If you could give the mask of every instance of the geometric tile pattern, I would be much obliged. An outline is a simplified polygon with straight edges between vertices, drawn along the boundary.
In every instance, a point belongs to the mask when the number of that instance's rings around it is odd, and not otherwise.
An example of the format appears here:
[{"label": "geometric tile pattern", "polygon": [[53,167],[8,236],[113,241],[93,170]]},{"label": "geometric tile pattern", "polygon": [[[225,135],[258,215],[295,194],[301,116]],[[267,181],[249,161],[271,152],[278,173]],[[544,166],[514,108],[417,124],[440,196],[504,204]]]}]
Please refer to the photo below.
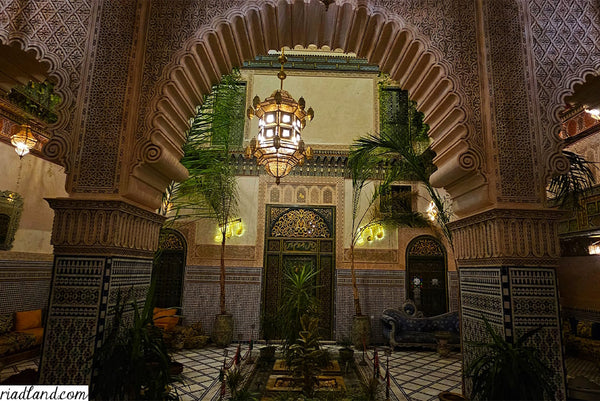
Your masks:
[{"label": "geometric tile pattern", "polygon": [[554,381],[556,388],[555,399],[562,399],[566,397],[562,343],[556,276],[554,268],[540,268],[512,267],[508,269],[509,277],[511,309],[514,329],[514,337],[517,338],[533,328],[543,327],[529,342],[535,344],[542,356],[555,372]]},{"label": "geometric tile pattern", "polygon": [[[41,363],[41,383],[56,384],[89,384],[92,372],[91,363],[95,348],[100,345],[106,322],[110,320],[118,293],[122,291],[124,299],[137,301],[138,306],[142,309],[149,286],[152,266],[152,259],[95,257],[56,256],[50,302]],[[132,303],[126,302],[125,319],[132,316]]]},{"label": "geometric tile pattern", "polygon": [[88,367],[94,351],[96,330],[98,321],[98,310],[100,305],[102,285],[106,266],[106,257],[76,257],[56,256],[53,277],[47,324],[45,331],[41,364],[40,382],[46,384],[80,384],[89,383],[90,371]]},{"label": "geometric tile pattern", "polygon": [[[461,361],[460,354],[452,353],[445,358],[439,357],[437,353],[429,351],[407,350],[396,350],[390,356],[389,363],[391,375],[391,392],[400,400],[437,400],[437,393],[444,391],[449,391],[461,393]],[[182,401],[210,400],[218,394],[219,384],[217,380],[220,368],[223,362],[224,349],[210,346],[202,349],[190,350],[184,350],[172,353],[173,359],[184,364],[183,376],[185,380],[185,384],[176,386]],[[600,385],[600,368],[592,362],[575,358],[566,358],[567,377],[571,378],[582,376],[595,383]],[[0,371],[0,382],[13,375],[29,368],[37,369],[39,365],[39,358],[35,358],[4,367]],[[230,359],[234,354],[237,345],[233,344],[226,348]],[[257,355],[260,345],[256,345],[253,355]],[[360,362],[361,354],[355,353],[356,360]],[[385,355],[381,359],[383,367],[385,360]],[[372,358],[372,352],[369,350],[369,357]],[[242,349],[248,349],[243,344]],[[372,370],[372,363],[368,366]]]},{"label": "geometric tile pattern", "polygon": [[[460,353],[452,352],[446,357],[442,358],[436,352],[426,351],[395,351],[390,356],[390,369],[391,381],[402,390],[409,400],[437,400],[439,392],[446,391],[462,393],[462,381],[461,377],[462,367],[462,359]],[[382,357],[382,361],[386,360]]]},{"label": "geometric tile pattern", "polygon": [[[383,328],[380,318],[384,309],[392,307],[400,307],[405,299],[405,271],[397,270],[393,271],[375,270],[356,270],[357,284],[360,298],[362,313],[370,318],[371,326],[371,341],[375,344],[382,344],[386,341],[383,336]],[[351,273],[349,269],[337,269],[336,274],[335,337],[336,339],[349,338],[352,319],[355,314],[351,282]]]},{"label": "geometric tile pattern", "polygon": [[[249,267],[226,267],[226,281],[225,290],[227,311],[234,316],[234,329],[233,340],[249,341],[251,334],[256,340],[260,326],[261,282],[262,269]],[[213,266],[193,266],[187,265],[185,271],[182,312],[184,324],[188,325],[196,322],[200,322],[206,334],[211,335],[215,317],[219,312],[219,267]]]},{"label": "geometric tile pattern", "polygon": [[8,261],[0,261],[0,308],[4,313],[9,312],[42,309],[47,308],[53,262],[51,261],[40,261],[10,260]]}]

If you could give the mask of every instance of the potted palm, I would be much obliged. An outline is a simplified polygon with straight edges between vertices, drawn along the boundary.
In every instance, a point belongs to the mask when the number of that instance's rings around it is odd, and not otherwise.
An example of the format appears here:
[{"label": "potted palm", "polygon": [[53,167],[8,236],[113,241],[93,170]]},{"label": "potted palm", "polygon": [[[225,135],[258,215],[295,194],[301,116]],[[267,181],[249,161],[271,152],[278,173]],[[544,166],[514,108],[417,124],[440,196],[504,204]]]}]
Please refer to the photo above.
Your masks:
[{"label": "potted palm", "polygon": [[193,123],[184,146],[184,156],[181,162],[189,171],[189,178],[182,182],[172,184],[167,193],[168,203],[173,211],[169,216],[171,222],[182,218],[191,219],[203,218],[215,221],[219,227],[220,239],[219,314],[215,317],[212,340],[218,345],[225,346],[232,342],[233,334],[233,316],[227,312],[225,286],[226,277],[225,258],[228,224],[238,211],[238,188],[235,165],[231,156],[231,150],[240,146],[238,133],[240,120],[239,109],[240,99],[244,100],[244,90],[240,83],[239,73],[235,71],[230,75],[225,76],[221,82],[213,87],[213,91],[205,99]]},{"label": "potted palm", "polygon": [[484,400],[531,400],[554,399],[555,387],[553,383],[553,371],[542,358],[538,349],[528,344],[541,329],[541,327],[528,331],[513,342],[509,342],[495,331],[484,316],[486,331],[491,342],[471,343],[472,346],[482,351],[470,362],[464,372],[465,377],[472,379],[472,398]]}]

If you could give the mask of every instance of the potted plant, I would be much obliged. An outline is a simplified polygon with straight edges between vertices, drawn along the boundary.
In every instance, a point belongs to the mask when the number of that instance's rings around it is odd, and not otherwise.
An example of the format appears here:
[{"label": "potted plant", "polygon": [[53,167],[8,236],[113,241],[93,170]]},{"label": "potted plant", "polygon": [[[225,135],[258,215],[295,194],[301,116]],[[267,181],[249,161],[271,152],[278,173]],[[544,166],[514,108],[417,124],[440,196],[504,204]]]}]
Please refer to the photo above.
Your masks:
[{"label": "potted plant", "polygon": [[496,333],[488,321],[483,317],[487,333],[491,339],[490,343],[480,342],[471,344],[474,348],[479,348],[481,352],[468,365],[464,372],[465,377],[472,379],[472,398],[484,400],[531,400],[554,399],[555,389],[553,382],[553,372],[541,356],[537,348],[526,344],[541,330],[541,326],[527,332],[513,342],[508,342],[500,335]]},{"label": "potted plant", "polygon": [[219,314],[215,317],[212,339],[217,345],[224,346],[230,344],[233,338],[234,324],[232,315],[227,312],[225,285],[226,278],[225,255],[228,225],[237,212],[238,202],[238,187],[236,175],[236,167],[229,152],[237,146],[237,132],[240,119],[237,106],[244,97],[243,89],[239,83],[239,73],[235,71],[231,75],[225,76],[219,84],[214,86],[210,95],[206,96],[188,134],[184,149],[184,156],[180,162],[189,170],[189,178],[182,182],[172,184],[167,191],[163,204],[173,209],[169,221],[185,218],[204,218],[214,220],[219,227],[220,239]]},{"label": "potted plant", "polygon": [[152,314],[152,293],[154,287],[152,283],[144,308],[140,311],[136,303],[132,301],[133,311],[133,322],[128,326],[123,317],[126,302],[122,301],[120,292],[117,296],[114,316],[100,348],[94,353],[93,367],[95,374],[92,381],[92,396],[96,399],[127,400],[164,400],[177,399],[177,395],[171,384],[181,380],[174,368],[174,364],[169,355],[160,329],[153,325]]},{"label": "potted plant", "polygon": [[354,351],[351,346],[352,346],[352,342],[351,338],[347,337],[342,337],[339,342],[342,347],[338,350],[340,361],[343,364],[350,363],[354,361]]}]

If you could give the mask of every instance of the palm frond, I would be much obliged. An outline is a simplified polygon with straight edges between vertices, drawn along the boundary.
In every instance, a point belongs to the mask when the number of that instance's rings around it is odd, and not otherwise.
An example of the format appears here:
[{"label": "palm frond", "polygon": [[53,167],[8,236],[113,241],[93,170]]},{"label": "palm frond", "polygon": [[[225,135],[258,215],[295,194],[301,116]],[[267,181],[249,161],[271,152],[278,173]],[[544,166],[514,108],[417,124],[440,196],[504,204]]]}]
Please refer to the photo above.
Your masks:
[{"label": "palm frond", "polygon": [[596,163],[589,161],[577,154],[572,152],[563,150],[563,154],[568,160],[570,167],[568,172],[554,177],[549,183],[548,192],[560,208],[573,210],[581,207],[580,200],[588,189],[592,187],[595,183],[595,177],[592,169],[597,168]]}]

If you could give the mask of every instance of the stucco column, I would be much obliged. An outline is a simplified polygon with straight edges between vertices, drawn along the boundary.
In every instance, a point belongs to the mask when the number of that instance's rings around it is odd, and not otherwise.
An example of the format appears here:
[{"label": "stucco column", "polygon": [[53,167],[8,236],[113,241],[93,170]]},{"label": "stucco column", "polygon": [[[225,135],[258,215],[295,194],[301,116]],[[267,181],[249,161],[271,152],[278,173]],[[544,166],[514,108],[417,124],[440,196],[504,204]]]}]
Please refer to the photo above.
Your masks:
[{"label": "stucco column", "polygon": [[[106,325],[114,311],[116,296],[120,293],[131,301],[135,300],[141,308],[144,304],[151,277],[153,255],[158,243],[158,236],[163,217],[125,202],[112,200],[82,200],[62,198],[47,200],[55,213],[52,237],[55,253],[51,290],[42,356],[40,364],[40,384],[90,384],[92,372],[91,365],[94,352],[101,343]],[[132,309],[128,306],[126,313]]]},{"label": "stucco column", "polygon": [[[554,371],[554,382],[557,389],[554,399],[560,400],[566,397],[556,268],[560,254],[557,230],[557,221],[563,213],[554,210],[540,209],[536,210],[496,208],[452,223],[451,228],[453,234],[454,250],[459,270],[461,322],[464,365],[468,365],[478,350],[469,343],[475,341],[489,341],[484,322],[484,317],[498,333],[502,333],[508,341],[514,341],[528,331],[541,325],[541,329],[529,343],[538,347],[542,356]],[[471,389],[467,381],[467,393]]]}]

